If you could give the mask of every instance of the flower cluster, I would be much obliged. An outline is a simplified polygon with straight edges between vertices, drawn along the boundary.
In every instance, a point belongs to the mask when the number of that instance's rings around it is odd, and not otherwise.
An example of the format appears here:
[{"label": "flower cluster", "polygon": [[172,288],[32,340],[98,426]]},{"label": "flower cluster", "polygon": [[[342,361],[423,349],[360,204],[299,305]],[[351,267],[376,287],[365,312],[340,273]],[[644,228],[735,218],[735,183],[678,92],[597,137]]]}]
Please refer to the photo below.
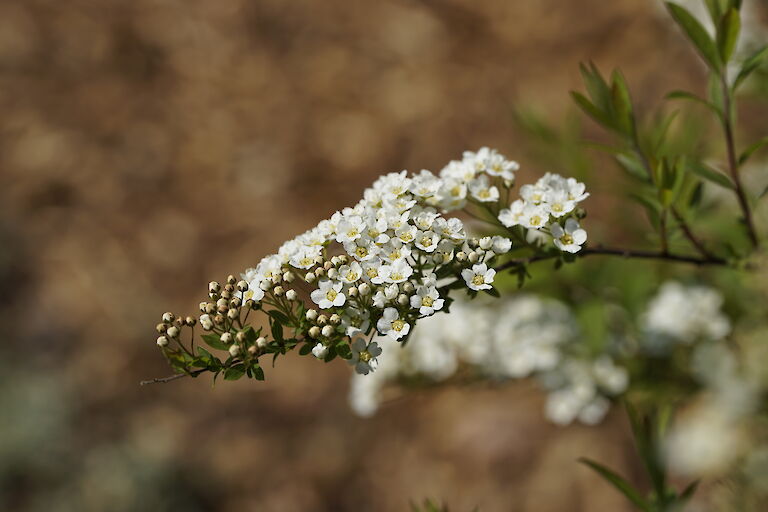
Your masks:
[{"label": "flower cluster", "polygon": [[498,215],[498,220],[506,227],[520,226],[530,231],[547,233],[551,236],[556,247],[564,252],[577,253],[586,241],[587,237],[586,231],[581,228],[577,219],[581,213],[577,209],[578,203],[590,196],[585,190],[585,185],[572,178],[567,179],[555,174],[547,173],[534,184],[523,185],[520,189],[520,198],[511,203],[509,207],[501,210]]},{"label": "flower cluster", "polygon": [[383,349],[377,370],[374,374],[353,376],[350,393],[350,403],[354,411],[363,416],[370,416],[377,410],[387,385],[402,379],[411,380],[418,378],[439,382],[453,377],[460,378],[460,373],[480,374],[493,379],[522,378],[536,375],[550,393],[546,409],[547,417],[555,423],[566,424],[577,419],[589,425],[598,422],[608,409],[608,397],[622,393],[628,384],[627,372],[605,355],[592,362],[574,357],[568,348],[577,338],[575,322],[567,308],[559,302],[522,294],[513,299],[501,301],[494,307],[486,303],[475,303],[457,300],[451,307],[451,314],[445,319],[427,319],[420,323],[410,343],[401,350],[394,350],[393,341],[383,338],[377,340]]},{"label": "flower cluster", "polygon": [[[177,336],[169,338],[164,330],[158,344],[175,367],[191,375],[191,367],[223,372],[228,379],[244,375],[262,377],[258,359],[267,353],[276,357],[295,348],[327,362],[338,356],[348,360],[358,373],[366,374],[375,369],[382,349],[375,336],[384,336],[401,343],[407,340],[417,322],[449,307],[449,291],[463,287],[471,297],[481,292],[498,295],[492,287],[496,274],[493,262],[513,250],[511,239],[496,234],[472,239],[460,218],[445,218],[444,213],[472,206],[486,212],[486,217],[506,219],[500,206],[501,197],[508,197],[519,164],[486,147],[476,152],[465,152],[462,159],[450,162],[437,175],[425,169],[413,175],[405,171],[386,174],[374,182],[356,205],[342,209],[306,232],[284,243],[275,254],[267,256],[242,274],[240,283],[231,277],[223,287],[211,282],[208,301],[201,303],[200,325],[207,333],[202,340],[211,347],[227,351],[230,357],[224,362],[207,352],[184,347]],[[563,226],[553,222],[545,231],[556,237],[554,244],[562,250],[575,252],[586,237],[576,220],[575,204],[587,197],[583,184],[549,173],[535,185],[526,185],[520,190],[543,224],[551,216],[564,222]],[[249,326],[246,319],[251,310],[262,310],[269,318],[269,332]],[[505,231],[518,239],[523,250],[538,250],[512,228]],[[502,221],[499,230],[513,225]],[[531,218],[526,217],[525,225],[533,226]],[[526,371],[518,364],[517,372]]]},{"label": "flower cluster", "polygon": [[641,320],[645,336],[646,348],[653,350],[662,350],[676,343],[680,343],[689,345],[701,339],[718,340],[726,336],[731,328],[729,320],[721,311],[723,298],[716,290],[702,286],[686,286],[677,282],[671,281],[663,284],[658,293],[650,302]]}]

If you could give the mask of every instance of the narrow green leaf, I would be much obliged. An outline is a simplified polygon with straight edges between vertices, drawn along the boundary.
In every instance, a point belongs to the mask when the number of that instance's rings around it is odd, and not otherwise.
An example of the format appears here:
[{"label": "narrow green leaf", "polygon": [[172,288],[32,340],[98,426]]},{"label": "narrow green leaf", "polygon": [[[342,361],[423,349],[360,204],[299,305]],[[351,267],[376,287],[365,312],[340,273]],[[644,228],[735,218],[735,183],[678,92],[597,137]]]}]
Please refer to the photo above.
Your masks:
[{"label": "narrow green leaf", "polygon": [[739,165],[743,165],[752,155],[754,153],[762,148],[768,144],[768,135],[748,147],[739,157]]},{"label": "narrow green leaf", "polygon": [[676,99],[693,101],[694,102],[704,106],[708,109],[714,113],[721,119],[722,115],[720,109],[708,101],[692,93],[685,91],[679,90],[674,91],[666,95],[666,99],[671,100]]},{"label": "narrow green leaf", "polygon": [[740,13],[732,7],[722,18],[719,24],[717,35],[717,41],[718,47],[722,61],[727,63],[730,59],[737,44],[741,26]]},{"label": "narrow green leaf", "polygon": [[593,104],[583,95],[577,92],[573,91],[571,93],[572,98],[581,109],[596,122],[606,128],[612,130],[617,130],[609,116]]},{"label": "narrow green leaf", "polygon": [[734,91],[738,88],[741,83],[756,69],[764,62],[768,60],[768,44],[759,49],[744,61],[732,87]]},{"label": "narrow green leaf", "polygon": [[711,19],[716,24],[721,18],[723,14],[723,9],[720,0],[704,0]]},{"label": "narrow green leaf", "polygon": [[713,71],[719,72],[722,67],[721,58],[715,43],[701,24],[688,10],[677,4],[670,2],[666,2],[666,6],[673,18],[693,44],[701,56]]},{"label": "narrow green leaf", "polygon": [[723,187],[733,190],[734,186],[731,180],[724,174],[715,170],[703,163],[694,160],[688,162],[686,168],[699,177]]},{"label": "narrow green leaf", "polygon": [[615,157],[618,163],[630,174],[643,181],[648,182],[650,181],[647,171],[640,161],[633,155],[620,154]]},{"label": "narrow green leaf", "polygon": [[604,479],[610,483],[618,490],[632,503],[642,511],[651,512],[651,506],[640,494],[637,490],[632,487],[625,479],[606,467],[594,461],[584,458],[579,458],[579,462],[586,465],[601,475]]},{"label": "narrow green leaf", "polygon": [[607,83],[597,68],[591,61],[588,67],[580,63],[580,71],[588,93],[593,103],[601,110],[609,114],[612,103],[611,100],[611,91]]},{"label": "narrow green leaf", "polygon": [[253,377],[257,380],[262,381],[265,379],[264,372],[260,365],[256,365],[251,368],[251,369]]},{"label": "narrow green leaf", "polygon": [[686,502],[690,500],[696,491],[700,483],[700,480],[695,480],[688,485],[679,496],[678,500],[681,504],[685,504]]},{"label": "narrow green leaf", "polygon": [[694,187],[691,193],[690,198],[687,205],[691,208],[695,208],[699,206],[703,197],[703,182],[698,182]]},{"label": "narrow green leaf", "polygon": [[624,77],[619,70],[614,70],[612,77],[612,102],[617,124],[628,137],[633,138],[635,133],[635,122],[631,98],[627,84]]}]

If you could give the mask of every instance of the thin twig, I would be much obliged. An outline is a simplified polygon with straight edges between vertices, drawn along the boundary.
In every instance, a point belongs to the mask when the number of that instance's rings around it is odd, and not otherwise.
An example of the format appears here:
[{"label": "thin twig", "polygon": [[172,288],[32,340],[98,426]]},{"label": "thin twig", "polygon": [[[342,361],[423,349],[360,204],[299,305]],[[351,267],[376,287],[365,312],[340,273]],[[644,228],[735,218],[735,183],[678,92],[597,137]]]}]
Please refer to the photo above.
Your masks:
[{"label": "thin twig", "polygon": [[141,386],[158,383],[165,383],[189,376],[196,376],[204,372],[205,368],[188,373],[181,373],[166,377],[160,378],[156,378],[142,381],[138,384]]},{"label": "thin twig", "polygon": [[723,94],[723,105],[724,109],[722,121],[727,150],[729,172],[734,183],[735,189],[739,204],[743,213],[745,222],[750,240],[756,248],[759,244],[757,234],[753,222],[751,212],[744,189],[739,172],[739,166],[736,155],[735,144],[733,129],[733,109],[731,95],[728,85],[726,72],[724,71],[721,76],[721,82]]}]

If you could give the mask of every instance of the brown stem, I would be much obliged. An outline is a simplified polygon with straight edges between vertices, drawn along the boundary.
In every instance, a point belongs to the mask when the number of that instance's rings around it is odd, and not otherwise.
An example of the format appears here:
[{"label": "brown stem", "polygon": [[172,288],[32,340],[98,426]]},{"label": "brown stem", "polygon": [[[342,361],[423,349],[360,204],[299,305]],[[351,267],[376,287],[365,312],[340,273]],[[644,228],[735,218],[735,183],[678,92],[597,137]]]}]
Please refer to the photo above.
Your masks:
[{"label": "brown stem", "polygon": [[188,373],[181,373],[166,377],[160,378],[156,378],[148,380],[140,381],[141,386],[158,383],[165,383],[189,376],[196,376],[207,370],[201,369]]},{"label": "brown stem", "polygon": [[750,240],[756,248],[759,244],[757,234],[753,222],[751,212],[740,176],[739,171],[739,166],[736,155],[735,144],[733,129],[733,109],[730,91],[727,82],[727,76],[724,71],[721,76],[721,82],[723,94],[723,105],[724,109],[722,121],[726,142],[729,172],[734,183],[735,189],[739,204],[743,213],[745,222]]},{"label": "brown stem", "polygon": [[706,248],[700,240],[695,236],[685,220],[678,210],[672,206],[671,211],[683,232],[686,237],[704,258],[714,258],[715,256],[709,251]]}]

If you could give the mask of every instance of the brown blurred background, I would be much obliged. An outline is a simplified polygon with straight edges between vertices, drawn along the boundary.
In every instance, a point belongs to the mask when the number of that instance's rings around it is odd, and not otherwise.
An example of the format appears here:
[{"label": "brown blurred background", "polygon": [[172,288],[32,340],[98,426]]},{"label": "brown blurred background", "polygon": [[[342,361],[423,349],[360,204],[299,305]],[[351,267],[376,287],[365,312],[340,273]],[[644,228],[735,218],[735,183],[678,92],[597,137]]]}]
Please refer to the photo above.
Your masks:
[{"label": "brown blurred background", "polygon": [[[0,509],[20,511],[258,510],[269,511],[400,511],[428,496],[447,502],[453,510],[530,511],[628,510],[621,497],[574,460],[585,453],[633,476],[632,449],[621,412],[616,409],[602,426],[555,428],[542,418],[543,396],[526,382],[497,389],[445,389],[403,396],[369,420],[357,419],[347,407],[349,367],[288,356],[264,382],[211,383],[208,377],[139,388],[138,380],[170,373],[155,345],[153,327],[163,311],[194,312],[208,281],[250,267],[284,241],[359,198],[362,189],[383,171],[438,169],[464,150],[490,145],[519,160],[530,175],[543,171],[525,158],[524,141],[512,119],[511,105],[535,106],[554,122],[569,110],[568,89],[579,87],[578,62],[591,59],[604,69],[622,66],[641,106],[656,102],[666,89],[698,86],[703,71],[653,0],[423,1],[71,0],[1,0],[0,13],[0,275],[3,330],[0,351]],[[608,186],[592,183],[596,195]]]}]

